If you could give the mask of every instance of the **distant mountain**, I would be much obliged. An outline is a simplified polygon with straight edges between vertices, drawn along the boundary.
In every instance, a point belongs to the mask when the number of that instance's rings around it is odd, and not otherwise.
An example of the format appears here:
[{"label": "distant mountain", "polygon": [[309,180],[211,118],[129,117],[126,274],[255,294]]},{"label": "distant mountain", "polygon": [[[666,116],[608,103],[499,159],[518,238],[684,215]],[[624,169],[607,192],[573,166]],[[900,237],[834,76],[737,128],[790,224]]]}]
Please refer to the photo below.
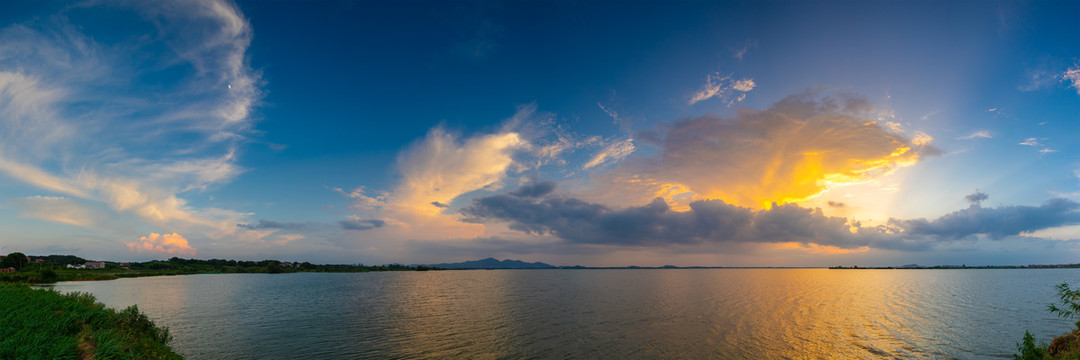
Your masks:
[{"label": "distant mountain", "polygon": [[513,260],[509,259],[500,261],[494,258],[487,258],[485,259],[453,263],[431,264],[426,266],[436,267],[444,269],[553,269],[558,267],[552,265],[540,262],[529,263],[518,260]]}]

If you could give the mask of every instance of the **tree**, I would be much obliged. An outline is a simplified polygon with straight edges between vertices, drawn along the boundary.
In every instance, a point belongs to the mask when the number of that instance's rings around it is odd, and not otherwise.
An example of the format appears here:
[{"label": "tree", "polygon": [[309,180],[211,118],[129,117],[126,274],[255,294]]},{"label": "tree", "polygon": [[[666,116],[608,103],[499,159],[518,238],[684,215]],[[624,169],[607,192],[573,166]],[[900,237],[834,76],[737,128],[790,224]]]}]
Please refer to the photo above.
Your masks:
[{"label": "tree", "polygon": [[[1052,304],[1048,305],[1048,310],[1062,318],[1068,318],[1080,315],[1080,289],[1075,290],[1071,290],[1067,282],[1057,285],[1060,302],[1063,304],[1060,308]],[[1076,324],[1080,329],[1080,320]]]},{"label": "tree", "polygon": [[18,252],[14,252],[7,255],[0,264],[0,266],[5,267],[11,267],[17,270],[21,270],[29,261],[27,257],[22,253]]},{"label": "tree", "polygon": [[268,272],[273,274],[276,273],[282,273],[283,269],[280,262],[276,261],[270,261],[267,267]]}]

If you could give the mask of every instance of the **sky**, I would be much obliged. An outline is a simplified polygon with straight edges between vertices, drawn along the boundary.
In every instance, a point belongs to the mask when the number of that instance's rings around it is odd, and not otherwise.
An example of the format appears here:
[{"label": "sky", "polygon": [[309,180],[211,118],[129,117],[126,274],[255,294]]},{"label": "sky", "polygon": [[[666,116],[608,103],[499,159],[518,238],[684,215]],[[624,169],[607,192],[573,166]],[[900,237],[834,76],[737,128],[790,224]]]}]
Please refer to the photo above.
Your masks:
[{"label": "sky", "polygon": [[1080,46],[1080,2],[994,1],[710,1],[704,2],[512,1],[80,1],[17,0],[0,3],[0,253],[67,254],[109,261],[140,261],[174,257],[378,264],[444,263],[491,257],[587,266],[774,266],[1007,265],[1080,263]]}]

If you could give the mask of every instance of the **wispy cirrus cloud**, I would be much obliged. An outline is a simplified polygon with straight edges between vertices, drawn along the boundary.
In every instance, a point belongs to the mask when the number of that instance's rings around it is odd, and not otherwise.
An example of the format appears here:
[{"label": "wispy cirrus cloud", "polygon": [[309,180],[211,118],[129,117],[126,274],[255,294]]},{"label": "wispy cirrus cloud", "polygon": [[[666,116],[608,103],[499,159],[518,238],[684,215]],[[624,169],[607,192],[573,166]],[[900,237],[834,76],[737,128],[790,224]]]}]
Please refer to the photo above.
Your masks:
[{"label": "wispy cirrus cloud", "polygon": [[962,140],[967,140],[980,138],[984,138],[989,139],[993,138],[989,131],[985,130],[978,130],[970,134],[957,139]]},{"label": "wispy cirrus cloud", "polygon": [[713,98],[718,98],[728,100],[728,105],[744,100],[747,93],[755,88],[756,84],[753,79],[748,78],[738,79],[733,79],[731,75],[721,75],[718,73],[707,75],[705,83],[698,92],[692,95],[688,103],[689,105],[693,105],[699,102]]},{"label": "wispy cirrus cloud", "polygon": [[1047,154],[1051,153],[1058,152],[1058,150],[1052,149],[1042,142],[1048,140],[1047,138],[1027,138],[1022,142],[1017,145],[1036,147],[1042,147],[1038,151],[1042,154]]},{"label": "wispy cirrus cloud", "polygon": [[1045,68],[1039,68],[1026,71],[1027,83],[1017,87],[1018,90],[1025,92],[1035,91],[1052,86],[1056,81],[1058,77],[1051,71]]},{"label": "wispy cirrus cloud", "polygon": [[742,60],[747,53],[752,49],[757,47],[757,39],[748,39],[741,43],[739,47],[736,48],[733,52],[732,57],[738,60]]},{"label": "wispy cirrus cloud", "polygon": [[[134,213],[143,224],[171,232],[182,232],[199,239],[222,238],[245,230],[234,226],[249,214],[225,209],[192,207],[185,198],[189,193],[205,191],[235,178],[243,169],[237,165],[236,149],[246,141],[254,122],[251,113],[261,98],[261,75],[247,64],[246,53],[253,35],[250,25],[233,3],[222,0],[86,3],[62,9],[60,14],[0,29],[0,174],[48,192],[106,205],[117,213]],[[71,19],[93,19],[94,14],[112,11],[117,7],[129,8],[133,17],[115,17],[117,28],[152,28],[152,34],[134,33],[99,38]],[[67,223],[83,226],[96,225],[67,216]]]},{"label": "wispy cirrus cloud", "polygon": [[75,200],[70,198],[53,196],[31,196],[12,200],[12,202],[20,209],[20,216],[41,219],[70,225],[81,226],[88,226],[101,217],[92,211],[82,206]]},{"label": "wispy cirrus cloud", "polygon": [[592,156],[590,160],[583,165],[584,170],[608,163],[618,162],[633,153],[636,148],[632,139],[628,138],[626,139],[618,140],[611,143]]},{"label": "wispy cirrus cloud", "polygon": [[1032,137],[1033,138],[1027,138],[1022,142],[1018,144],[1020,145],[1027,146],[1031,146],[1035,147],[1039,146],[1043,146],[1044,145],[1038,141],[1043,140],[1046,138],[1042,139],[1036,138]]}]

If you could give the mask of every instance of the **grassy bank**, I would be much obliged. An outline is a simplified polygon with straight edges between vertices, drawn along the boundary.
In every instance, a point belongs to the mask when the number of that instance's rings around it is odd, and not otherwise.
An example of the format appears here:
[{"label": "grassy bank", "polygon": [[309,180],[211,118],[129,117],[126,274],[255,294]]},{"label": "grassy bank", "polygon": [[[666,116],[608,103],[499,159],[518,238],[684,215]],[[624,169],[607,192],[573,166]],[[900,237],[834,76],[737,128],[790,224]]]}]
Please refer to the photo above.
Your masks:
[{"label": "grassy bank", "polygon": [[78,293],[64,294],[49,290],[38,290],[22,284],[0,284],[0,359],[183,359],[167,345],[170,338],[167,328],[159,328],[134,306],[118,311],[106,307],[89,294]]}]

